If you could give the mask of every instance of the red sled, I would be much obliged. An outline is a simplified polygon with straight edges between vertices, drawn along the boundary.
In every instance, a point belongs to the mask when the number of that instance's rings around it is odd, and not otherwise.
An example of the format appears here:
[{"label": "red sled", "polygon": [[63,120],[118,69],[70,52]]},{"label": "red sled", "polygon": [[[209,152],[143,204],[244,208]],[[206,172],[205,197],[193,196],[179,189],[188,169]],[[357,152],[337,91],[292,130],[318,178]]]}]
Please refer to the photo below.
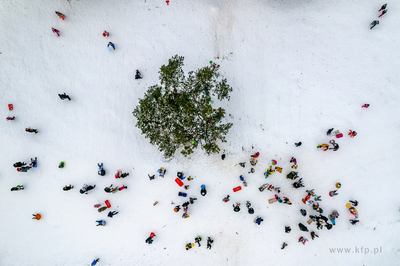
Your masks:
[{"label": "red sled", "polygon": [[9,111],[12,111],[13,109],[13,104],[8,104]]},{"label": "red sled", "polygon": [[340,138],[344,136],[343,135],[341,132],[340,134],[336,134],[336,138]]},{"label": "red sled", "polygon": [[105,203],[107,207],[107,208],[111,208],[111,205],[108,199],[107,201],[106,199]]},{"label": "red sled", "polygon": [[233,188],[233,191],[236,192],[241,190],[243,188],[240,186]]},{"label": "red sled", "polygon": [[176,177],[175,182],[181,187],[184,185],[182,181],[178,178],[177,179]]}]

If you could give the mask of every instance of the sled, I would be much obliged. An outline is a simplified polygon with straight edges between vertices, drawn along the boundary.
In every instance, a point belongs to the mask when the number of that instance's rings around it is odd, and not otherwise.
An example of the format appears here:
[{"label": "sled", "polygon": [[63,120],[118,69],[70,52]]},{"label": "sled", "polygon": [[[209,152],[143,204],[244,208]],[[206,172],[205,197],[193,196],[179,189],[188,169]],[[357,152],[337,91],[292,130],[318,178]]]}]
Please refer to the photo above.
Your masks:
[{"label": "sled", "polygon": [[309,225],[313,222],[313,219],[310,218],[307,222]]},{"label": "sled", "polygon": [[340,134],[336,134],[336,138],[342,138],[343,136],[343,134],[341,132]]},{"label": "sled", "polygon": [[154,207],[156,205],[160,202],[157,201],[156,200],[153,204]]},{"label": "sled", "polygon": [[105,203],[107,207],[107,208],[111,208],[111,205],[108,199],[107,201],[106,199]]},{"label": "sled", "polygon": [[273,198],[268,200],[269,204],[271,204],[278,201],[277,199]]},{"label": "sled", "polygon": [[276,170],[280,173],[282,173],[282,168],[280,167],[276,167]]},{"label": "sled", "polygon": [[264,184],[263,185],[259,187],[260,192],[264,191],[266,187],[267,188],[269,185],[270,184],[266,183]]},{"label": "sled", "polygon": [[239,186],[234,188],[233,187],[233,192],[236,192],[241,190],[242,189],[241,186]]},{"label": "sled", "polygon": [[181,188],[183,186],[183,182],[178,178],[176,178],[175,181]]},{"label": "sled", "polygon": [[59,166],[57,166],[61,169],[64,168],[65,164],[64,160],[63,162],[62,160],[59,164]]},{"label": "sled", "polygon": [[94,208],[100,208],[101,206],[101,204],[96,204],[95,203]]},{"label": "sled", "polygon": [[12,111],[13,109],[13,104],[8,104],[9,111]]}]

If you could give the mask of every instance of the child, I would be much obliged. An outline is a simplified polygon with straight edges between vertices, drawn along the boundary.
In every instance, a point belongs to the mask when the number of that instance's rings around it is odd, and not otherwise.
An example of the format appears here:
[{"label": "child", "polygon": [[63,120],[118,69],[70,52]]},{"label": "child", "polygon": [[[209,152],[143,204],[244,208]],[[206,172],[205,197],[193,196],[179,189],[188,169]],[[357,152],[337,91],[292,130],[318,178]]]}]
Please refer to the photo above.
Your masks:
[{"label": "child", "polygon": [[352,225],[355,225],[358,221],[359,223],[359,220],[351,219],[350,221]]},{"label": "child", "polygon": [[111,218],[113,218],[114,214],[115,215],[119,213],[115,211],[110,211],[107,216]]},{"label": "child", "polygon": [[291,229],[291,227],[289,226],[285,226],[285,233],[290,233]]},{"label": "child", "polygon": [[195,246],[195,244],[193,243],[188,243],[185,247],[186,250],[188,250]]},{"label": "child", "polygon": [[294,146],[298,147],[302,145],[302,142],[299,142],[294,144],[296,145]]},{"label": "child", "polygon": [[11,117],[9,116],[5,119],[8,120],[6,121],[15,120],[15,116]]},{"label": "child", "polygon": [[103,168],[103,163],[99,164],[98,165],[98,175],[104,176],[106,172],[105,171]]},{"label": "child", "polygon": [[240,203],[236,203],[236,207],[234,204],[233,207],[235,209],[232,209],[236,212],[239,212],[240,210]]},{"label": "child", "polygon": [[225,203],[229,201],[230,200],[230,196],[228,194],[226,197],[222,199]]},{"label": "child", "polygon": [[164,178],[165,172],[166,174],[166,169],[163,168],[163,167],[159,167],[161,168],[156,171],[158,172],[160,177]]},{"label": "child", "polygon": [[91,264],[91,266],[95,266],[99,260],[99,258],[95,259]]},{"label": "child", "polygon": [[260,225],[261,222],[264,221],[261,217],[257,217],[259,218],[256,218],[255,223],[259,225]]},{"label": "child", "polygon": [[57,34],[57,36],[60,36],[59,31],[56,29],[52,27],[52,32]]},{"label": "child", "polygon": [[203,239],[199,236],[195,238],[195,242],[199,245],[199,248],[201,246],[200,241]]},{"label": "child", "polygon": [[387,14],[387,9],[386,9],[384,10],[383,10],[381,15],[379,15],[379,17],[383,16],[386,12]]},{"label": "child", "polygon": [[109,36],[109,32],[108,32],[105,30],[104,29],[103,36],[104,37],[108,37]]},{"label": "child", "polygon": [[351,202],[353,206],[357,206],[358,205],[358,201],[357,200],[353,201],[352,200],[348,201]]},{"label": "child", "polygon": [[31,157],[31,164],[28,166],[32,167],[35,167],[37,164],[37,158],[36,156],[34,161]]},{"label": "child", "polygon": [[332,128],[327,131],[327,135],[331,135],[331,131],[332,132],[334,128]]},{"label": "child", "polygon": [[317,236],[313,230],[310,234],[311,234],[312,241],[313,240],[314,240],[315,237],[319,237],[318,234]]},{"label": "child", "polygon": [[365,104],[361,106],[363,107],[361,108],[367,108],[371,105],[369,104]]},{"label": "child", "polygon": [[24,166],[24,167],[17,168],[17,171],[20,172],[26,172],[32,167],[28,166]]},{"label": "child", "polygon": [[288,245],[284,242],[281,248],[282,249],[283,249]]},{"label": "child", "polygon": [[349,131],[348,135],[352,138],[354,138],[357,134],[357,132],[350,130]]}]

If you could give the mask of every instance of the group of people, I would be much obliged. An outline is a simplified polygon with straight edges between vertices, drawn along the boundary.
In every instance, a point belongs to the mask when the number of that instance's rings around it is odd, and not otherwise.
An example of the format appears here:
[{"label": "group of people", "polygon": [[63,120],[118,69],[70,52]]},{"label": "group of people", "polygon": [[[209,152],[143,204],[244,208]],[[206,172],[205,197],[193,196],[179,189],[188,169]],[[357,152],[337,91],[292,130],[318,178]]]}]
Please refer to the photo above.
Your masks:
[{"label": "group of people", "polygon": [[[381,18],[380,17],[387,13],[387,8],[386,10],[387,4],[387,3],[383,5],[379,11],[380,12],[382,13],[377,17]],[[374,28],[377,25],[379,25],[379,20],[374,20],[370,25],[370,29]]]}]

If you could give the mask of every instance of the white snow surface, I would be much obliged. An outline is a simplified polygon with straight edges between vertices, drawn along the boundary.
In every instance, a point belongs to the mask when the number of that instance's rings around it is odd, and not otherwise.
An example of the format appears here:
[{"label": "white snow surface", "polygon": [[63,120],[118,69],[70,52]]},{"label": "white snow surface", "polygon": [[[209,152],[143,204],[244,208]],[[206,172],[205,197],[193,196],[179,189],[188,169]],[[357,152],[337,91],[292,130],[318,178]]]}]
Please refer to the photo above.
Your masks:
[{"label": "white snow surface", "polygon": [[[370,31],[369,24],[378,17],[382,1],[250,0],[230,0],[170,1],[168,6],[164,0],[57,1],[43,0],[15,1],[5,0],[0,2],[0,137],[0,197],[3,203],[0,236],[0,265],[88,265],[96,258],[100,258],[99,265],[398,265],[400,257],[399,238],[399,180],[396,166],[399,161],[399,60],[400,20],[396,14],[400,4],[395,1],[388,4],[388,13],[379,19],[380,24]],[[178,153],[172,160],[165,160],[160,152],[141,133],[131,112],[150,85],[158,84],[159,68],[175,54],[185,57],[185,71],[197,70],[213,61],[220,65],[221,74],[233,88],[230,101],[213,103],[226,109],[226,121],[234,124],[221,146],[221,153],[209,156],[200,150],[186,158]],[[300,201],[312,187],[322,198],[323,215],[327,216],[335,209],[341,214],[332,230],[316,230],[315,222],[307,226],[308,215],[317,213]],[[345,134],[338,141],[340,150],[325,152],[315,146],[330,141],[326,132],[331,126]],[[281,187],[281,196],[289,197],[293,205],[267,202],[275,194],[270,191],[259,192],[258,187],[265,182]],[[299,176],[303,178],[305,188],[294,189],[286,176],[291,170],[289,161],[292,156],[297,158]],[[172,209],[187,200],[177,195],[180,190],[198,199],[189,209],[190,218],[184,219]],[[358,199],[360,223],[350,225],[351,215],[345,206],[349,199]],[[18,161],[28,162],[37,155],[38,167],[19,174],[12,165]],[[98,214],[94,204],[103,204],[106,199],[119,214],[112,218],[107,217],[107,211]],[[274,158],[284,170],[265,179],[263,174]],[[191,187],[186,191],[174,182],[178,170],[194,180],[183,182]],[[258,151],[260,155],[255,174],[249,174],[249,157]],[[111,184],[127,185],[129,189],[108,195],[103,189]],[[199,235],[203,237],[202,245],[186,252],[185,245]],[[231,190],[240,184],[239,175],[245,176],[249,186],[235,193]],[[312,241],[310,234],[299,230],[298,223],[302,223],[320,236]],[[97,185],[88,195],[80,195],[79,190],[84,183]],[[127,178],[115,180],[116,169],[131,173]],[[337,182],[343,184],[334,198],[327,196]],[[102,162],[107,173],[103,178],[97,174],[97,165]],[[156,172],[161,165],[167,169],[166,178],[160,178]],[[157,234],[152,245],[144,243],[151,231]],[[256,213],[249,215],[244,204],[250,200]],[[57,93],[68,93],[73,101],[61,101]],[[26,186],[24,191],[11,192],[10,188],[19,184]],[[212,250],[205,249],[208,235],[214,239]],[[136,68],[145,76],[141,81],[133,79]],[[240,201],[242,210],[235,214],[231,205]],[[352,248],[348,253],[332,252],[331,248]],[[208,194],[202,198],[199,191],[202,184],[206,185]],[[94,226],[97,219],[106,219],[106,227]],[[252,221],[258,214],[265,220],[259,226]],[[117,49],[109,53],[106,46],[111,40]],[[38,134],[24,132],[26,127],[38,128]],[[354,139],[347,136],[349,128],[358,132]],[[297,241],[301,235],[309,240],[304,246]],[[61,188],[69,183],[76,187],[66,192]],[[39,221],[30,219],[36,212],[44,217]],[[65,13],[66,20],[60,20],[54,11]],[[60,30],[61,37],[54,36],[51,27]],[[291,234],[284,233],[284,225],[291,225]],[[59,161],[66,161],[65,169],[58,169]],[[238,162],[246,162],[246,168],[234,167]],[[307,209],[307,218],[299,213],[300,208]],[[111,33],[106,39],[101,35],[104,29]],[[228,194],[232,197],[229,203],[221,201]],[[16,121],[6,121],[6,116],[16,116]],[[13,112],[7,109],[9,102],[15,106]],[[146,174],[157,175],[151,182]],[[365,103],[372,104],[368,109],[360,107]],[[293,145],[298,141],[304,143],[299,148]],[[224,161],[220,156],[224,150],[227,156]],[[289,245],[281,250],[283,241]]]}]

